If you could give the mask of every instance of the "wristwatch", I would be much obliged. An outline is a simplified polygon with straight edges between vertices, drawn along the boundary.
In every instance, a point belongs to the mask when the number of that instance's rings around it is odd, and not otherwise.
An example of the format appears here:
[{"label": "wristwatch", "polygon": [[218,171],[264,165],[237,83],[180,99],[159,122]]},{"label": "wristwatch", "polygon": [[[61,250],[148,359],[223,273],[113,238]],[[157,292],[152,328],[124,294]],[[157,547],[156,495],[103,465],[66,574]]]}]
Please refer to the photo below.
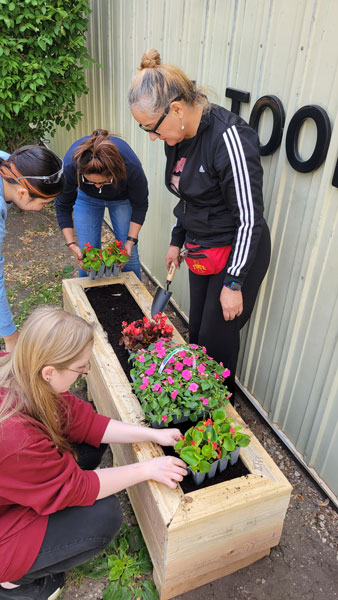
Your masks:
[{"label": "wristwatch", "polygon": [[137,245],[138,241],[138,239],[128,235],[127,238],[128,241],[131,241],[135,244],[133,245]]},{"label": "wristwatch", "polygon": [[234,282],[234,281],[229,284],[224,284],[224,286],[234,291],[241,291],[242,287],[238,282]]}]

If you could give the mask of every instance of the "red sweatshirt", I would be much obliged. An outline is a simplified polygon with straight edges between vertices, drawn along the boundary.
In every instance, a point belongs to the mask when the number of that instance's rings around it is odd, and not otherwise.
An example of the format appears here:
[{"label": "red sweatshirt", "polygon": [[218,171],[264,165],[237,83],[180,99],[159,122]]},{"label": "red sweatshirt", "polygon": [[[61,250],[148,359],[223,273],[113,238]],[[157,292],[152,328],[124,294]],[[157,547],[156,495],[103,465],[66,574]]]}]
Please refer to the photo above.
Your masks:
[{"label": "red sweatshirt", "polygon": [[[99,491],[99,480],[95,471],[83,471],[69,452],[60,453],[46,433],[30,421],[16,415],[0,424],[0,582],[14,581],[22,577],[32,566],[40,550],[47,527],[48,515],[67,507],[93,505]],[[89,403],[84,402],[68,392],[64,396],[68,399],[71,417],[67,435],[70,442],[79,443],[85,442],[98,448],[110,419],[97,414]],[[0,388],[0,403],[6,390]]]}]

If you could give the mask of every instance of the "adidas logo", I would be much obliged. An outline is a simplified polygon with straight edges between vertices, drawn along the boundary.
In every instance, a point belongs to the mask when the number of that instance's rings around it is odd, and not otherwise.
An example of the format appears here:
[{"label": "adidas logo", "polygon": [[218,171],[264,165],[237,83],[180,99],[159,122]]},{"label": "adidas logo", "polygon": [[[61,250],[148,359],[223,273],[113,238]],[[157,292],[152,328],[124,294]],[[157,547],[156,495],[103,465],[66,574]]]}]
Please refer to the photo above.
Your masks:
[{"label": "adidas logo", "polygon": [[200,174],[201,173],[205,173],[205,171],[203,165],[201,165],[199,169]]}]

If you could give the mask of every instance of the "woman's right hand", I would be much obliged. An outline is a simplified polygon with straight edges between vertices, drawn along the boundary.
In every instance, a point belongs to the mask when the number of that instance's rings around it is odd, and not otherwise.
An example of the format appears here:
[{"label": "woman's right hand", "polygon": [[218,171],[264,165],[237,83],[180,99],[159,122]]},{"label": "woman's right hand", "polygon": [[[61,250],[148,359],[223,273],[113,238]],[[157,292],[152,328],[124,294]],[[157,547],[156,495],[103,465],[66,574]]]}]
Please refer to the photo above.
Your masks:
[{"label": "woman's right hand", "polygon": [[186,465],[180,458],[171,456],[164,456],[160,457],[154,458],[144,462],[141,464],[146,468],[147,474],[147,479],[151,479],[164,484],[173,489],[177,488],[177,483],[183,480],[183,476],[187,475]]},{"label": "woman's right hand", "polygon": [[166,267],[168,271],[172,262],[173,262],[178,270],[180,267],[180,248],[175,246],[170,246],[167,252],[166,257]]},{"label": "woman's right hand", "polygon": [[69,249],[72,253],[75,259],[77,265],[82,269],[84,269],[82,258],[82,252],[79,246],[75,244],[70,245],[72,246],[68,246]]}]

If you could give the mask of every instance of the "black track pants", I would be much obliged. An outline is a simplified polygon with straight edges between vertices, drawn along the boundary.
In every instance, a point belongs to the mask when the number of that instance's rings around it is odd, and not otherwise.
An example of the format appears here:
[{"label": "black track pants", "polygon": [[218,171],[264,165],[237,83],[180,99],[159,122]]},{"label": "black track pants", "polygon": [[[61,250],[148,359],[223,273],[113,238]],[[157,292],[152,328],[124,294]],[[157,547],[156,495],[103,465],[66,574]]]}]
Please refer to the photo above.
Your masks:
[{"label": "black track pants", "polygon": [[[42,577],[59,573],[69,570],[75,567],[101,552],[119,531],[122,521],[122,512],[118,499],[114,495],[98,500],[91,506],[76,506],[63,509],[49,516],[47,530],[39,553],[31,569],[19,580],[15,582],[22,585],[29,584]],[[96,468],[100,462],[106,446],[102,444],[98,449],[86,444],[74,446],[78,453],[78,464],[85,470]]]},{"label": "black track pants", "polygon": [[255,259],[246,278],[242,289],[243,301],[243,314],[230,321],[224,321],[220,300],[226,267],[218,275],[200,276],[189,270],[190,296],[189,335],[190,343],[198,344],[206,347],[208,354],[218,362],[222,361],[225,367],[230,368],[231,376],[226,382],[229,390],[233,393],[236,368],[238,358],[240,338],[240,330],[248,320],[252,312],[260,286],[268,268],[271,250],[269,229],[265,223]]}]

